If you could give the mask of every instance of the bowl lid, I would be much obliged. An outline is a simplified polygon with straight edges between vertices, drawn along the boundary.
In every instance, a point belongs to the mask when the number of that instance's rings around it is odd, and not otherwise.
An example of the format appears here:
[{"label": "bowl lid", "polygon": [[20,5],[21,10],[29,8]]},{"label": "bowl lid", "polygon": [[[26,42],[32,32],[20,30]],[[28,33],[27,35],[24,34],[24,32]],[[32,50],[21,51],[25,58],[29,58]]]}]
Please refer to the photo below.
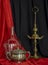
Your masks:
[{"label": "bowl lid", "polygon": [[16,49],[12,51],[12,54],[25,54],[27,52],[24,50],[20,49]]}]

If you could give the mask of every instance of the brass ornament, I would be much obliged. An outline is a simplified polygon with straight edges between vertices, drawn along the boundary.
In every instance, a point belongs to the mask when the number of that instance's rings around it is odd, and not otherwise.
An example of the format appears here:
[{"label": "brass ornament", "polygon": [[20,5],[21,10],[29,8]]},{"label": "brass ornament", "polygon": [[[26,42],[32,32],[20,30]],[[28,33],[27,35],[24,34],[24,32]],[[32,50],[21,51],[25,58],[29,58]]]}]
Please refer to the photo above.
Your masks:
[{"label": "brass ornament", "polygon": [[29,39],[33,39],[34,41],[34,46],[35,44],[34,51],[34,56],[30,56],[36,59],[40,57],[37,55],[37,46],[36,48],[37,44],[37,40],[39,40],[43,38],[45,36],[39,36],[37,33],[38,30],[36,22],[36,15],[39,10],[37,7],[35,7],[31,10],[33,11],[35,16],[34,21],[33,33],[32,36],[27,35],[27,36]]}]

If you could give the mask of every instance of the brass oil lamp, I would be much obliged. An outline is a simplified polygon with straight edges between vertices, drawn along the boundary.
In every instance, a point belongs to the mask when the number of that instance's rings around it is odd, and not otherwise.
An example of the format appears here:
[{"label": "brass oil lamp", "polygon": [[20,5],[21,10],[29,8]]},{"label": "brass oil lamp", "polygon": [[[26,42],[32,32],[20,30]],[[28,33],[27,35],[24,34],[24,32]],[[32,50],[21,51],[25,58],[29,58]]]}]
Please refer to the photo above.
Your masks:
[{"label": "brass oil lamp", "polygon": [[37,44],[37,40],[39,40],[43,38],[43,36],[40,37],[37,33],[38,30],[36,22],[36,15],[39,10],[37,7],[35,7],[31,10],[33,11],[35,16],[34,21],[33,33],[32,36],[27,35],[27,36],[29,39],[33,39],[34,41],[34,56],[30,56],[36,59],[40,57],[38,55],[37,52],[37,46],[36,48]]}]

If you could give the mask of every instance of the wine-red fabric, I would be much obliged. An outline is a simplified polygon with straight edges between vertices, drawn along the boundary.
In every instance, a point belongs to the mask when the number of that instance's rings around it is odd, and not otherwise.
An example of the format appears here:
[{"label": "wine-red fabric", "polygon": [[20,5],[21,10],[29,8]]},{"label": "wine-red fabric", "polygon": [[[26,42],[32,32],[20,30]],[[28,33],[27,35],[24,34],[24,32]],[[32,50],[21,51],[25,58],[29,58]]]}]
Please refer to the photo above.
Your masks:
[{"label": "wine-red fabric", "polygon": [[0,58],[4,56],[4,45],[5,41],[9,39],[10,35],[10,31],[12,26],[13,26],[13,22],[12,17],[10,4],[9,0],[0,0]]},{"label": "wine-red fabric", "polygon": [[48,58],[46,58],[34,59],[31,58],[27,60],[22,62],[18,63],[15,61],[16,62],[10,61],[9,61],[6,59],[0,59],[0,65],[48,65]]},{"label": "wine-red fabric", "polygon": [[[13,19],[11,10],[10,1],[11,0],[0,0],[0,58],[5,57],[5,54],[4,43],[6,43],[6,42],[11,36],[11,29],[13,25],[14,27],[13,23]],[[17,44],[19,44],[19,42],[16,35],[15,36]]]}]

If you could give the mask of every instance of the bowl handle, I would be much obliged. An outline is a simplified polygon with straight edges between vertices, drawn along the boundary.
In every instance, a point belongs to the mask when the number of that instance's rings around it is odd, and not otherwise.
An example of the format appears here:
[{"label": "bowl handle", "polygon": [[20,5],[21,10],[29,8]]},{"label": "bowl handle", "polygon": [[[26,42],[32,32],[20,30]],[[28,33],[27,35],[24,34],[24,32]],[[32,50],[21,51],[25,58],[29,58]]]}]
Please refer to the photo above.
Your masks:
[{"label": "bowl handle", "polygon": [[25,52],[29,54],[29,55],[26,59],[26,60],[30,58],[31,55],[29,51]]},{"label": "bowl handle", "polygon": [[11,57],[11,53],[9,52],[7,52],[6,55],[7,59],[10,60],[11,60],[10,55]]}]

